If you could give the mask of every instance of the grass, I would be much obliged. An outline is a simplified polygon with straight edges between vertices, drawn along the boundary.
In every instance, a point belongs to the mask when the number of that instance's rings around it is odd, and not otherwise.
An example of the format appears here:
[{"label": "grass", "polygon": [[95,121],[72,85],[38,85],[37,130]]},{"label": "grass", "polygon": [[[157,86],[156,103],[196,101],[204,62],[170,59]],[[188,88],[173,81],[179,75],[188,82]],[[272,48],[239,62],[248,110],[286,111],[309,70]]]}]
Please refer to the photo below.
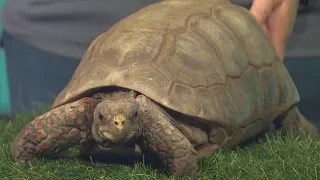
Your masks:
[{"label": "grass", "polygon": [[[203,159],[199,161],[199,178],[204,180],[221,179],[231,180],[235,179],[252,180],[289,180],[293,179],[298,180],[313,180],[320,179],[320,143],[307,138],[281,137],[279,133],[274,133],[269,136],[249,146],[233,149],[235,150],[222,150],[217,155]],[[16,134],[25,124],[29,122],[43,111],[36,111],[27,115],[21,115],[14,117],[10,123],[4,122],[0,122],[0,180],[23,180],[36,180],[40,179],[47,180],[84,179],[107,180],[135,180],[170,179],[164,175],[153,169],[148,164],[138,163],[130,166],[122,165],[109,164],[91,161],[92,162],[84,161],[76,157],[62,158],[51,160],[42,160],[27,167],[13,162],[9,156],[11,142]]]}]

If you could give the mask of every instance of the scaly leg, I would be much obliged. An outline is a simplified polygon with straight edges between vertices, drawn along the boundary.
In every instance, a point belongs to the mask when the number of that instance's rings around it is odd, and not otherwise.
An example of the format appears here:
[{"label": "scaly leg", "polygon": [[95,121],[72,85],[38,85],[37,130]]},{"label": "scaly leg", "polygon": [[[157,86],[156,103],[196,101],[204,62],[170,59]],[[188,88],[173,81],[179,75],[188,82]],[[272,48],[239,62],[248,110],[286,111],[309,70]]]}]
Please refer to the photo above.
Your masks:
[{"label": "scaly leg", "polygon": [[147,148],[158,157],[165,166],[169,174],[177,178],[180,178],[186,175],[196,177],[197,171],[197,155],[196,151],[189,140],[170,122],[171,120],[168,114],[155,103],[153,101],[142,95],[138,95],[137,100],[140,107],[139,111],[139,115],[142,121],[143,125],[143,139]]},{"label": "scaly leg", "polygon": [[300,112],[297,107],[295,107],[291,109],[283,115],[278,118],[275,122],[275,124],[276,126],[282,128],[280,129],[286,133],[287,133],[295,135],[305,135],[310,136],[317,139],[319,138],[319,134],[317,129],[315,125],[314,125],[305,118]]},{"label": "scaly leg", "polygon": [[16,136],[12,146],[11,152],[14,160],[22,163],[26,163],[38,159],[39,157],[46,156],[62,151],[71,146],[78,144],[91,136],[92,114],[93,111],[98,102],[98,100],[91,98],[83,98],[83,99],[58,107],[36,118],[31,122]]}]

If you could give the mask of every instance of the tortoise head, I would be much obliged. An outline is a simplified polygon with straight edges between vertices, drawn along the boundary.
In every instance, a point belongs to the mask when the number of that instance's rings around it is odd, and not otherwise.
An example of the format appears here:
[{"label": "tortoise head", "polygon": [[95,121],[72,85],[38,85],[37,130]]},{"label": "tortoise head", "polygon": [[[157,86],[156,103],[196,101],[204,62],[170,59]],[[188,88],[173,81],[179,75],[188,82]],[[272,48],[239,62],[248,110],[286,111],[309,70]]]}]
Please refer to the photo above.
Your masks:
[{"label": "tortoise head", "polygon": [[124,97],[121,96],[116,98],[107,98],[101,101],[95,108],[93,117],[92,134],[94,138],[101,147],[107,147],[123,145],[127,143],[132,141],[141,135],[141,121],[138,115],[138,110],[139,106],[134,97],[129,96],[129,97],[124,96]]}]

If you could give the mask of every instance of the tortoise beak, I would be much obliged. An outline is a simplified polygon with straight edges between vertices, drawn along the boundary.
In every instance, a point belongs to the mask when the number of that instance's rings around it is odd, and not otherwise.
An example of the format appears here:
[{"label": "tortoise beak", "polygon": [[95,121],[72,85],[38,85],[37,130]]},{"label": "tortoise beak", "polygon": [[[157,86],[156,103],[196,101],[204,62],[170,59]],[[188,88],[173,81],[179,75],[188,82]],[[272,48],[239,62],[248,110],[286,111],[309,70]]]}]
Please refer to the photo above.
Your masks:
[{"label": "tortoise beak", "polygon": [[112,120],[115,126],[120,132],[124,130],[124,125],[128,120],[126,117],[120,114],[115,116],[112,118]]},{"label": "tortoise beak", "polygon": [[99,135],[103,138],[109,139],[112,140],[116,138],[110,133],[106,132],[105,132],[99,132]]}]

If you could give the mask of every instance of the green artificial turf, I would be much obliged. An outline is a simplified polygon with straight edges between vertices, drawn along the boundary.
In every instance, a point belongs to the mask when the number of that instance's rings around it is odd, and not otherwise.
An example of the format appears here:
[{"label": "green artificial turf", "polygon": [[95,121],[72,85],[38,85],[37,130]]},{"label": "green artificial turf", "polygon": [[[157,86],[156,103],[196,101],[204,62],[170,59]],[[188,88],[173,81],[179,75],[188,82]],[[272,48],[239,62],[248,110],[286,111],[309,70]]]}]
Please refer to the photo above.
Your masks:
[{"label": "green artificial turf", "polygon": [[[292,137],[282,138],[278,132],[273,134],[249,146],[233,149],[235,150],[223,150],[216,155],[199,161],[199,179],[207,180],[216,179],[222,179],[231,180],[235,179],[252,180],[280,180],[284,179],[289,180],[313,180],[320,179],[320,143],[306,138],[294,138]],[[92,161],[84,161],[76,157],[72,157],[47,160],[42,160],[27,167],[13,162],[10,157],[10,146],[13,139],[17,132],[27,123],[43,111],[38,111],[27,115],[19,115],[9,122],[0,121],[0,179],[17,180],[22,179],[39,180],[37,179],[50,180],[78,179],[117,180],[140,180],[163,179],[169,179],[165,175],[160,173],[148,165],[141,162],[130,166],[110,164]]]}]

